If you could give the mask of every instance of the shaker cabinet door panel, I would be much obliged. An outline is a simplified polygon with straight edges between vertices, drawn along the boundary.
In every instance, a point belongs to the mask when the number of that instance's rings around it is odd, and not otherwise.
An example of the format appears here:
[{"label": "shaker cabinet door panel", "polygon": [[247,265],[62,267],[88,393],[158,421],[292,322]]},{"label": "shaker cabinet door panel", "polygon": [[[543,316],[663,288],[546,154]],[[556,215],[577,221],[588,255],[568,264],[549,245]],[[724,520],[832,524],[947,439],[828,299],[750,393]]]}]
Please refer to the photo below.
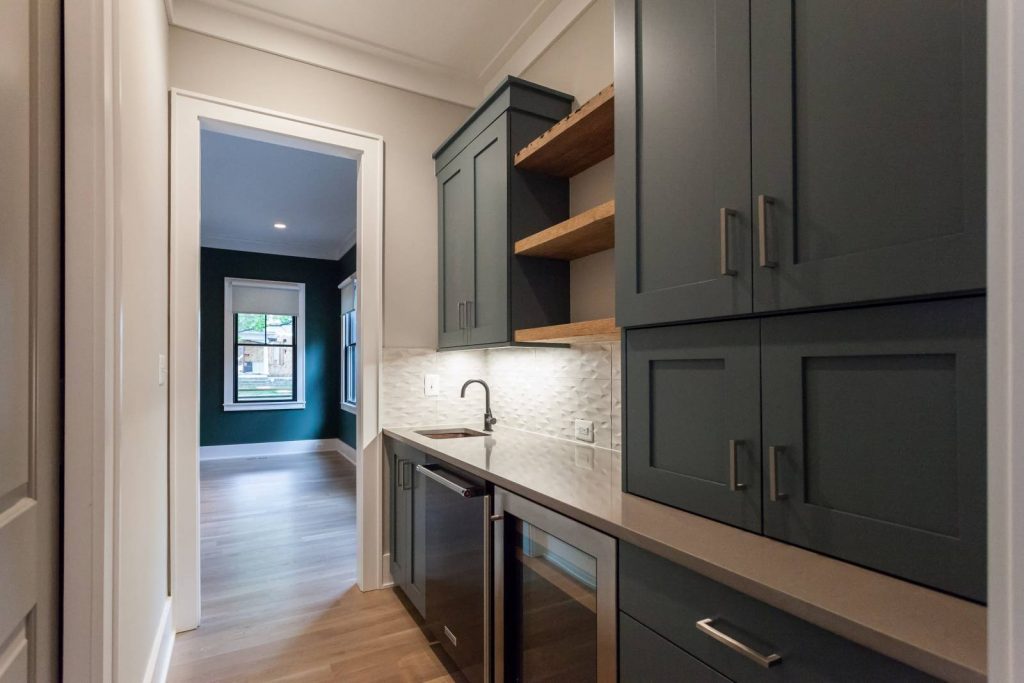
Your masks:
[{"label": "shaker cabinet door panel", "polygon": [[616,279],[616,319],[622,327],[740,314],[751,311],[749,17],[748,0],[620,0],[616,5]]},{"label": "shaker cabinet door panel", "polygon": [[755,249],[754,310],[765,311],[973,290],[985,287],[985,1],[975,0],[751,0],[752,180]]},{"label": "shaker cabinet door panel", "polygon": [[753,531],[761,531],[761,511],[758,323],[755,319],[704,324],[630,330],[626,334],[626,487],[626,491]]},{"label": "shaker cabinet door panel", "polygon": [[468,167],[465,157],[458,157],[449,164],[438,177],[438,206],[440,227],[439,264],[439,348],[461,346],[467,343],[467,304],[473,289],[474,259],[473,188],[472,169]]},{"label": "shaker cabinet door panel", "polygon": [[769,318],[762,321],[762,381],[765,501],[764,528],[769,536],[980,601],[985,597],[985,350],[984,297]]},{"label": "shaker cabinet door panel", "polygon": [[462,154],[466,159],[473,195],[471,209],[473,229],[473,246],[472,258],[474,278],[471,285],[467,311],[468,343],[472,345],[491,344],[509,340],[508,320],[508,177],[509,156],[508,151],[507,116],[501,116],[473,141]]}]

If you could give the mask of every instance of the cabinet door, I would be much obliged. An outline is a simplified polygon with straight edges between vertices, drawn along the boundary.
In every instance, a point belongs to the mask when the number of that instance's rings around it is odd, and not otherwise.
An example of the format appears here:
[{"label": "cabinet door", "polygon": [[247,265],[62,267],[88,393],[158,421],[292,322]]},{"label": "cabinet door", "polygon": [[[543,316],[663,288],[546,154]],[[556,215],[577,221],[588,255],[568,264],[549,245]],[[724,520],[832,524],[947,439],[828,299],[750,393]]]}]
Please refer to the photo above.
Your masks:
[{"label": "cabinet door", "polygon": [[425,478],[416,471],[416,465],[425,463],[427,459],[418,453],[409,462],[409,488],[406,492],[408,499],[408,518],[409,538],[408,543],[409,559],[407,563],[406,584],[406,595],[417,609],[422,617],[426,617],[426,526],[425,522],[426,510],[425,504],[426,488]]},{"label": "cabinet door", "polygon": [[761,495],[758,322],[754,319],[627,331],[625,357],[626,387],[626,491],[753,531],[761,531]]},{"label": "cabinet door", "polygon": [[394,586],[403,587],[407,582],[407,576],[408,550],[407,546],[408,534],[408,498],[405,494],[404,487],[404,478],[407,473],[406,460],[400,458],[394,449],[391,449],[389,486],[390,502],[390,570]]},{"label": "cabinet door", "polygon": [[622,327],[744,313],[751,311],[749,37],[749,2],[745,0],[617,0],[615,28],[616,58],[616,320]]},{"label": "cabinet door", "polygon": [[755,214],[763,207],[764,221],[756,220],[757,252],[754,279],[754,310],[762,311],[979,289],[984,287],[985,171],[985,1],[973,0],[751,0],[751,26],[753,187]]},{"label": "cabinet door", "polygon": [[985,348],[984,297],[769,318],[762,322],[763,434],[765,449],[765,533],[776,538],[980,601],[985,598]]},{"label": "cabinet door", "polygon": [[467,344],[467,303],[471,295],[474,269],[473,183],[471,166],[466,163],[467,157],[463,154],[452,161],[438,176],[439,246],[439,328],[439,348],[457,347]]},{"label": "cabinet door", "polygon": [[463,151],[469,181],[473,189],[471,212],[474,229],[474,249],[471,256],[474,269],[474,276],[468,300],[468,343],[472,345],[490,344],[509,341],[508,316],[508,178],[510,163],[508,148],[507,115],[503,115],[494,122]]}]

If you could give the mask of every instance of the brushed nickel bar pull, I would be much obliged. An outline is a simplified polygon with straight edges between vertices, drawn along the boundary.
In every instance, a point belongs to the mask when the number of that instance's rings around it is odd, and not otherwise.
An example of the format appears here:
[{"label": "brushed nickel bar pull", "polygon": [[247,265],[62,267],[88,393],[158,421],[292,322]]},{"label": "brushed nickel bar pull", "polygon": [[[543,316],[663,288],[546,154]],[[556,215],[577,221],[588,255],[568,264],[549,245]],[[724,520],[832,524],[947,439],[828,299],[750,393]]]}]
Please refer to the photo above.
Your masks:
[{"label": "brushed nickel bar pull", "polygon": [[788,495],[779,491],[778,480],[778,451],[782,451],[782,447],[770,446],[768,450],[769,464],[769,497],[772,502],[777,502],[788,497]]},{"label": "brushed nickel bar pull", "polygon": [[466,324],[468,328],[472,329],[476,327],[475,314],[475,306],[473,300],[468,300],[466,303]]},{"label": "brushed nickel bar pull", "polygon": [[712,625],[714,618],[705,618],[696,622],[696,628],[720,643],[753,661],[764,668],[769,668],[781,662],[781,656],[775,653],[763,655],[748,646],[716,629]]},{"label": "brushed nickel bar pull", "polygon": [[762,194],[758,198],[759,243],[760,256],[759,259],[759,265],[764,268],[773,268],[777,266],[777,262],[773,259],[769,259],[768,252],[769,247],[767,234],[768,230],[769,206],[775,204],[775,198]]},{"label": "brushed nickel bar pull", "polygon": [[465,307],[465,302],[460,301],[458,304],[458,329],[465,329],[464,321]]},{"label": "brushed nickel bar pull", "polygon": [[720,219],[719,223],[720,237],[720,274],[723,276],[737,276],[737,271],[729,267],[729,241],[728,230],[729,218],[736,215],[736,211],[725,207],[720,208]]},{"label": "brushed nickel bar pull", "polygon": [[730,490],[736,492],[747,488],[746,484],[737,482],[737,447],[738,441],[730,438],[729,442],[729,486]]}]

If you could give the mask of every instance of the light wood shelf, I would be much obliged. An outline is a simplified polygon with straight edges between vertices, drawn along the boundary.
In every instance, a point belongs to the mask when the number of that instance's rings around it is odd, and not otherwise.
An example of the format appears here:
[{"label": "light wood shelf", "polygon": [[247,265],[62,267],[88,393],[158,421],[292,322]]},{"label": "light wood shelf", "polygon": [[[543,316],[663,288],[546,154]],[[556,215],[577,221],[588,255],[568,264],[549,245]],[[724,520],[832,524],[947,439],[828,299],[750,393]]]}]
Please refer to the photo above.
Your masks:
[{"label": "light wood shelf", "polygon": [[566,344],[600,342],[619,341],[621,337],[621,329],[615,325],[614,318],[601,319],[535,328],[515,330],[515,341],[521,343],[559,343]]},{"label": "light wood shelf", "polygon": [[610,85],[585,103],[576,111],[560,121],[517,153],[513,159],[517,168],[540,172],[559,177],[569,177],[575,175],[614,154],[614,85]]},{"label": "light wood shelf", "polygon": [[515,254],[519,255],[564,260],[572,260],[610,249],[614,247],[614,230],[615,202],[612,200],[520,240],[515,243]]}]

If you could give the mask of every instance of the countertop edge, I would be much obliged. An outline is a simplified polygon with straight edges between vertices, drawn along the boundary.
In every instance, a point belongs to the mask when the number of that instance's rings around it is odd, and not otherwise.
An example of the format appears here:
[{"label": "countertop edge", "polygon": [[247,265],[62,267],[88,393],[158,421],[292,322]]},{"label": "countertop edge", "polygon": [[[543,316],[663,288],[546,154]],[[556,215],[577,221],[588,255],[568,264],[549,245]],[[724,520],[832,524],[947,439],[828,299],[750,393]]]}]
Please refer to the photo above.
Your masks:
[{"label": "countertop edge", "polygon": [[[673,546],[602,517],[597,516],[511,480],[480,468],[433,445],[402,433],[415,428],[384,428],[383,434],[501,487],[621,540],[658,555],[822,628],[944,680],[977,683],[987,680],[987,671],[961,659],[949,657],[941,650],[901,639],[892,634],[892,623],[875,625],[854,619],[788,591],[748,577],[724,564],[715,563],[682,548]],[[848,563],[755,534],[750,534],[752,544],[766,542],[777,543],[818,562],[834,563],[838,566],[849,567]],[[922,590],[919,586],[865,569],[869,574],[878,576],[880,581],[897,582]],[[984,606],[936,592],[937,598],[955,600],[984,611]],[[534,434],[538,438],[561,442],[553,438]],[[740,531],[722,523],[723,530]],[[672,510],[675,514],[690,515],[684,511]]]}]

